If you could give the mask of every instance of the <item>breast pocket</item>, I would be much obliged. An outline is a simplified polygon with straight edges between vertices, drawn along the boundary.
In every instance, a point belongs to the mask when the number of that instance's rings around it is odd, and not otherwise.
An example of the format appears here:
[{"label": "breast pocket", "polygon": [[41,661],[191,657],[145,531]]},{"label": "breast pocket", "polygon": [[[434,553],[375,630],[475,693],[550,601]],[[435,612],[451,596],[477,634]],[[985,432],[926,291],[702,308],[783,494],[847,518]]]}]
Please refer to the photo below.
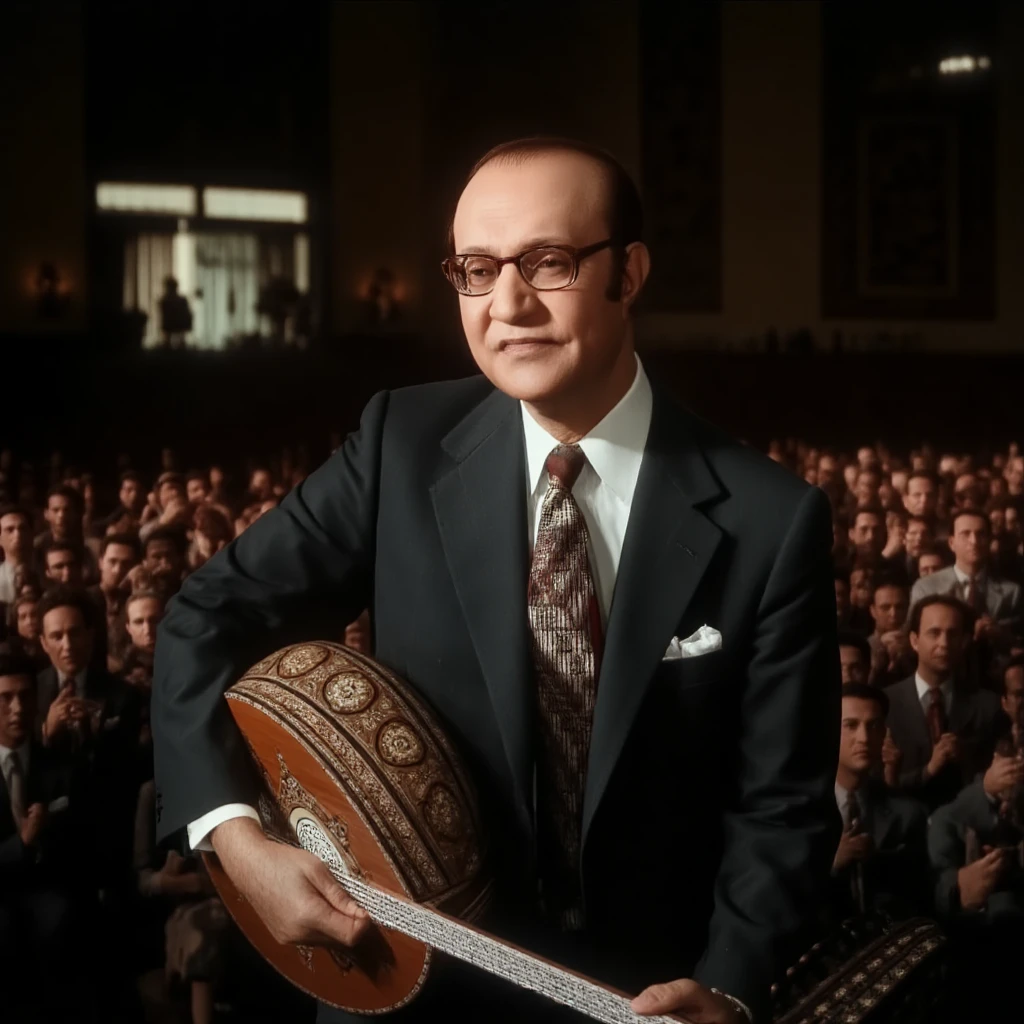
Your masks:
[{"label": "breast pocket", "polygon": [[709,685],[722,675],[726,664],[722,651],[718,650],[694,657],[668,660],[662,660],[658,673],[665,679],[666,685],[678,688],[688,688]]}]

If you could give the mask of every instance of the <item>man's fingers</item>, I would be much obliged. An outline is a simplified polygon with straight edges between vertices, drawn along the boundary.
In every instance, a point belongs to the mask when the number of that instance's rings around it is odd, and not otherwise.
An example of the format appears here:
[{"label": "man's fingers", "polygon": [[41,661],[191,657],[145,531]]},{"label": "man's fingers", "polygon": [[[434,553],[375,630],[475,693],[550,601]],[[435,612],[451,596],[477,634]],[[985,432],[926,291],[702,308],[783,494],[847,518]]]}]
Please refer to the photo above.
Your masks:
[{"label": "man's fingers", "polygon": [[314,866],[313,879],[315,887],[334,910],[356,921],[368,920],[369,916],[365,910],[358,905],[337,881],[323,862],[319,862]]},{"label": "man's fingers", "polygon": [[676,1010],[685,1011],[688,1007],[688,1002],[693,1000],[701,991],[699,984],[691,979],[681,979],[674,981],[650,986],[632,1000],[632,1009],[637,1014],[658,1014],[671,1012]]}]

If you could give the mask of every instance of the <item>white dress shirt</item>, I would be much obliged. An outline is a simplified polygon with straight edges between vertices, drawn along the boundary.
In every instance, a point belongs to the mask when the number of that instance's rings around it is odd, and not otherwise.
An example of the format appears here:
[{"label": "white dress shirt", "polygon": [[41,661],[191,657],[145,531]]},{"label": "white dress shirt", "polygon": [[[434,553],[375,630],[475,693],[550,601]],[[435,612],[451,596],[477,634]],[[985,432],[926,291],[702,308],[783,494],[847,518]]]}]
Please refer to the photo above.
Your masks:
[{"label": "white dress shirt", "polygon": [[[919,699],[923,711],[926,715],[930,704],[929,692],[931,688],[918,672],[915,676],[915,682]],[[953,692],[952,679],[948,679],[940,685],[947,721],[951,711]]]},{"label": "white dress shirt", "polygon": [[[649,381],[637,357],[634,381],[619,403],[578,443],[588,459],[572,490],[588,528],[590,561],[603,623],[607,621],[628,520],[652,416],[652,394]],[[551,451],[560,443],[539,425],[525,406],[521,404],[527,477],[525,483],[529,547],[532,554],[539,524],[540,510],[548,485],[544,464]],[[209,833],[224,821],[243,816],[259,821],[259,815],[253,807],[242,803],[222,805],[186,826],[191,849],[210,852]]]},{"label": "white dress shirt", "polygon": [[27,786],[30,764],[30,743],[26,740],[20,747],[13,749],[0,745],[0,768],[5,786],[10,796],[10,786],[8,775],[7,759],[9,754],[13,753],[18,760],[25,783]]},{"label": "white dress shirt", "polygon": [[14,579],[15,567],[12,561],[6,559],[0,563],[0,603],[9,605],[14,603],[16,596],[14,584]]}]

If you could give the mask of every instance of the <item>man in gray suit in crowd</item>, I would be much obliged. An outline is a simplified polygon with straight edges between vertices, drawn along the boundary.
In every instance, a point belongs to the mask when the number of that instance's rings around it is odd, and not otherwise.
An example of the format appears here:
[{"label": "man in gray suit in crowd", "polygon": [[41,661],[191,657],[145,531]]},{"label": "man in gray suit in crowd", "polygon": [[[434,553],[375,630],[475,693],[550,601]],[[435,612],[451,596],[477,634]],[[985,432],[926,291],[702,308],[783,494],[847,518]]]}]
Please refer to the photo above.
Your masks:
[{"label": "man in gray suit in crowd", "polygon": [[952,532],[948,542],[955,557],[954,565],[917,579],[911,593],[911,606],[928,596],[939,594],[957,597],[967,605],[975,615],[974,635],[978,639],[987,638],[997,650],[1006,650],[1021,626],[1021,588],[1017,583],[994,576],[989,567],[991,538],[989,521],[984,513],[975,509],[964,509],[954,514],[951,524]]},{"label": "man in gray suit in crowd", "polygon": [[918,657],[917,673],[886,689],[890,704],[888,723],[892,738],[901,753],[900,788],[925,802],[931,810],[953,800],[961,789],[989,766],[996,741],[1009,730],[1009,722],[995,693],[967,687],[958,675],[972,618],[970,611],[958,598],[932,594],[915,603],[909,621],[910,642]]}]

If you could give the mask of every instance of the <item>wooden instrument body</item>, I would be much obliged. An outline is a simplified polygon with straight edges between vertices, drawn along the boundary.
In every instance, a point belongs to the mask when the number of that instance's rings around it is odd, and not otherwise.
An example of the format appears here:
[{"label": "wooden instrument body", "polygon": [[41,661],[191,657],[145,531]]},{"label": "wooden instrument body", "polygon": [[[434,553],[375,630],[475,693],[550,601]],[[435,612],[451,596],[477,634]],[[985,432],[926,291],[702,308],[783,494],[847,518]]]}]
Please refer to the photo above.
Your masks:
[{"label": "wooden instrument body", "polygon": [[[475,796],[456,755],[429,712],[396,678],[370,659],[335,643],[306,643],[282,650],[255,665],[226,695],[233,716],[262,775],[266,787],[258,808],[265,832],[278,841],[307,848],[344,873],[465,920],[474,920],[485,906],[490,891],[483,874],[482,838]],[[375,1014],[398,1008],[416,996],[427,977],[431,958],[429,947],[394,930],[378,929],[355,950],[278,944],[221,868],[215,856],[206,856],[209,872],[230,913],[255,947],[286,978],[321,1001],[352,1012]]]}]

